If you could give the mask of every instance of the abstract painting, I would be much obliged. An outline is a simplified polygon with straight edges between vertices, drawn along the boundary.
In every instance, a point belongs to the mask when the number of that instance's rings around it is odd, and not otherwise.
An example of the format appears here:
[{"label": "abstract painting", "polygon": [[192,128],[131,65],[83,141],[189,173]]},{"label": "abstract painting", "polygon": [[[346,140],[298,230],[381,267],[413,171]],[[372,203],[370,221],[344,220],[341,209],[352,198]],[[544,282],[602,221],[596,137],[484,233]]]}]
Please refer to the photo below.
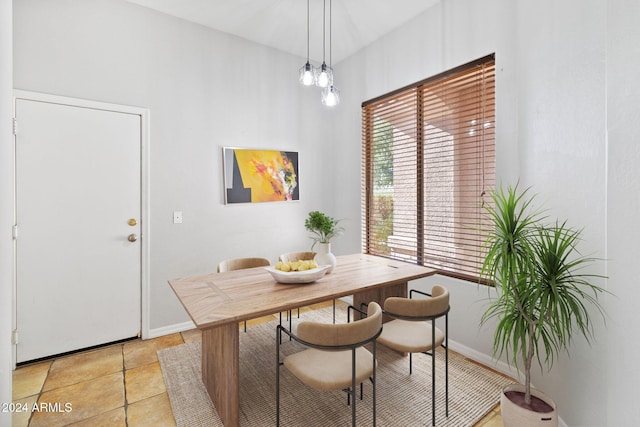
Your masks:
[{"label": "abstract painting", "polygon": [[225,190],[225,203],[250,203],[299,200],[298,156],[297,152],[273,150],[245,149],[224,147],[223,152],[224,178]]}]

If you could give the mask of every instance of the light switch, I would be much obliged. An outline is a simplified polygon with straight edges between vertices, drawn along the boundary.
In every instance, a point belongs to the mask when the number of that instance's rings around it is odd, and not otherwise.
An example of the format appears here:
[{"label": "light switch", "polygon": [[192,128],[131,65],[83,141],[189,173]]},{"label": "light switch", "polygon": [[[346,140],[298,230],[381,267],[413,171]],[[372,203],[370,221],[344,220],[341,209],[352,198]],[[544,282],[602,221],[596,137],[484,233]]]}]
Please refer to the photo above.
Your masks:
[{"label": "light switch", "polygon": [[181,224],[183,221],[182,211],[174,211],[173,214],[173,223],[176,224]]}]

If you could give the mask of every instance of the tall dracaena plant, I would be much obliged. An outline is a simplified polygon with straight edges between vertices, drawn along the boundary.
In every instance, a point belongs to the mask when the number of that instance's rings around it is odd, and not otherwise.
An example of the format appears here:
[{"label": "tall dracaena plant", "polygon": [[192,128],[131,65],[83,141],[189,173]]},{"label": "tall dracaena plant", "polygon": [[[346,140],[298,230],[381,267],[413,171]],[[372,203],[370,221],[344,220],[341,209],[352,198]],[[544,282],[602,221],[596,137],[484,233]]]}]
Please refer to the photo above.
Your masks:
[{"label": "tall dracaena plant", "polygon": [[531,210],[534,197],[528,198],[528,190],[518,193],[517,188],[509,187],[505,193],[502,188],[492,194],[493,204],[487,204],[486,209],[493,227],[488,233],[486,244],[487,253],[482,268],[482,276],[494,282],[498,296],[489,306],[481,319],[482,324],[493,318],[497,320],[493,346],[494,356],[508,355],[511,362],[519,369],[524,362],[525,384],[525,404],[531,404],[531,368],[534,355],[541,367],[543,358],[549,370],[560,351],[567,350],[575,332],[580,332],[589,342],[593,332],[587,305],[592,304],[603,314],[596,296],[604,290],[593,284],[591,280],[603,276],[581,273],[582,269],[597,259],[580,255],[576,248],[581,236],[581,231],[572,229],[564,223],[546,226],[541,223],[544,219],[540,212]]}]

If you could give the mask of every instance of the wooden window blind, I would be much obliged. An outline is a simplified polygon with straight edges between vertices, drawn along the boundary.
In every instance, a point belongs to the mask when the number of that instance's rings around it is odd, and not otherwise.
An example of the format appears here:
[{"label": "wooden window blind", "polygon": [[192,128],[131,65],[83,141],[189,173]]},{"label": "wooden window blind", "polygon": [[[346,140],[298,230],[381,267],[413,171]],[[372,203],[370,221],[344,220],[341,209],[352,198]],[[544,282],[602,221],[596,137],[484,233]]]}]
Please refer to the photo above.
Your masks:
[{"label": "wooden window blind", "polygon": [[484,256],[485,224],[484,204],[491,201],[485,194],[495,188],[495,58],[490,55],[362,104],[362,182],[363,252],[417,263],[437,269],[440,273],[477,281]]}]

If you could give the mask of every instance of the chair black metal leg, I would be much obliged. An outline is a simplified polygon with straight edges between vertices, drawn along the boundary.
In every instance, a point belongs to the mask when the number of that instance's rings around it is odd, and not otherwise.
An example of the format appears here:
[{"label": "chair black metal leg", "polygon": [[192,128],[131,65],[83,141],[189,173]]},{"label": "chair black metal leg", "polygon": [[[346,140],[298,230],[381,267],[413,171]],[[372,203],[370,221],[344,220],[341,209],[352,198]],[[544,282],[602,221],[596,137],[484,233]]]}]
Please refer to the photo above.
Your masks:
[{"label": "chair black metal leg", "polygon": [[[346,388],[348,389],[343,389],[347,394],[347,405],[350,406],[351,397],[352,393],[350,388]],[[362,402],[363,398],[363,384],[361,381],[360,386],[360,399]]]},{"label": "chair black metal leg", "polygon": [[372,383],[372,389],[373,389],[372,393],[373,405],[372,403],[373,409],[373,426],[375,427],[376,425],[376,349],[376,342],[374,339],[373,344],[373,375],[371,379]]},{"label": "chair black metal leg", "polygon": [[[291,310],[289,310],[288,313],[289,327],[289,331],[293,330],[292,329],[292,325]],[[279,325],[282,326],[282,312],[280,312],[279,315]],[[289,337],[289,341],[293,340],[292,339],[290,335]],[[280,344],[281,342],[281,334],[279,335],[280,337]]]},{"label": "chair black metal leg", "polygon": [[445,388],[446,392],[445,395],[446,417],[448,417],[449,413],[449,404],[448,406],[449,398],[449,393],[448,370],[448,313],[445,317],[445,384],[446,382]]},{"label": "chair black metal leg", "polygon": [[352,351],[352,385],[351,390],[353,403],[352,408],[352,427],[356,427],[356,372],[355,368],[356,364],[356,352],[355,347]]},{"label": "chair black metal leg", "polygon": [[432,348],[431,352],[432,362],[432,426],[436,427],[435,426],[435,384],[436,370],[435,361],[436,357],[435,352],[435,348],[432,347],[435,342],[435,320],[432,320],[432,338],[431,342]]},{"label": "chair black metal leg", "polygon": [[276,425],[279,426],[280,424],[280,358],[279,354],[280,350],[281,334],[280,329],[277,329],[276,346]]}]

